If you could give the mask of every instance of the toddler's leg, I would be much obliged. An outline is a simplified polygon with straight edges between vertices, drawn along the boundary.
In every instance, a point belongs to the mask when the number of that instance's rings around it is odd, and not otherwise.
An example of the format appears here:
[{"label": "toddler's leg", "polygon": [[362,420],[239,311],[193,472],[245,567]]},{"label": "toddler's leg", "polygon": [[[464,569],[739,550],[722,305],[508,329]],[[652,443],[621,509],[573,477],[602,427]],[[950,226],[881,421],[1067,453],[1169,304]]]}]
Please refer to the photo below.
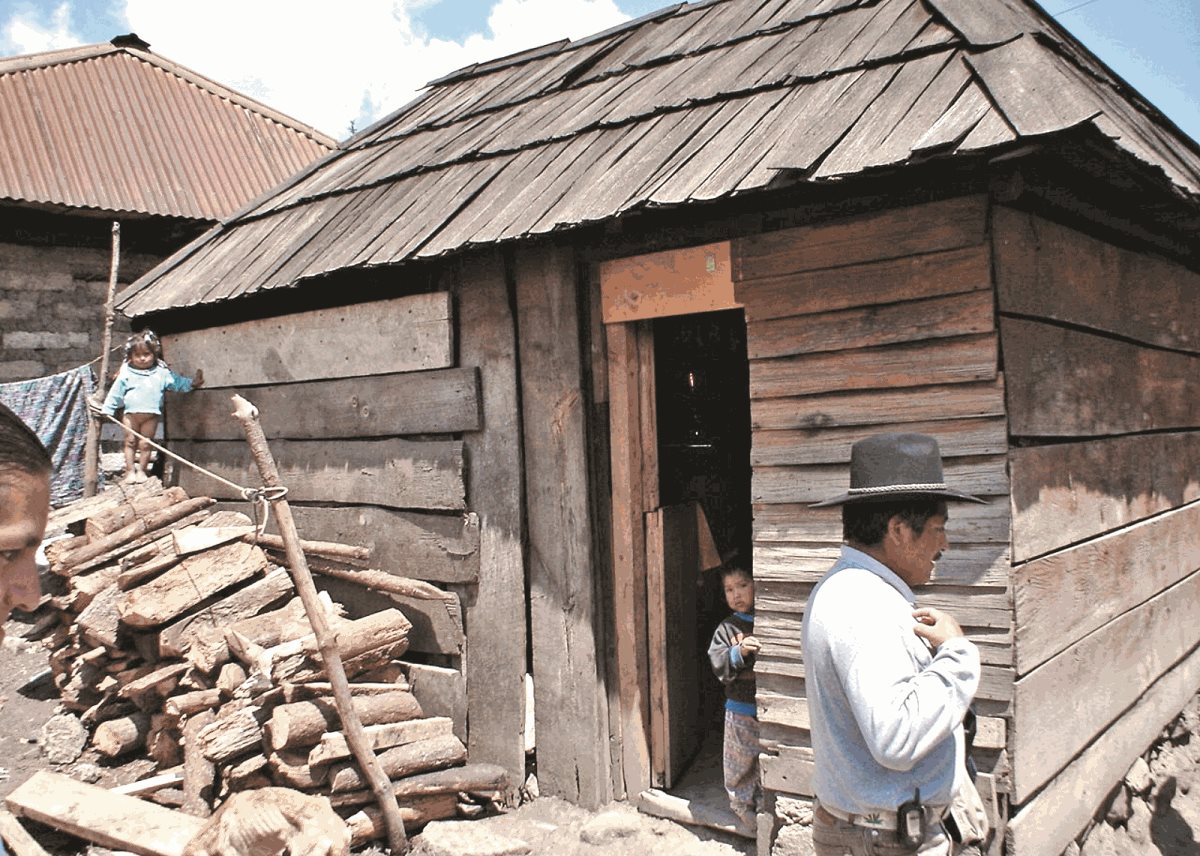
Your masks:
[{"label": "toddler's leg", "polygon": [[750,829],[754,828],[759,799],[759,790],[757,760],[760,749],[757,720],[753,717],[739,714],[726,710],[723,755],[724,783],[732,810]]},{"label": "toddler's leg", "polygon": [[[124,456],[124,475],[122,481],[131,483],[135,478],[135,462],[139,439],[131,433],[126,432],[124,434],[122,451]],[[137,430],[136,415],[127,413],[122,415],[122,425],[132,430]]]},{"label": "toddler's leg", "polygon": [[[148,472],[152,447],[148,441],[139,439],[138,444],[137,481],[145,481]],[[140,423],[135,429],[141,434],[148,438],[152,437],[157,429],[159,417],[155,414],[139,414]]]}]

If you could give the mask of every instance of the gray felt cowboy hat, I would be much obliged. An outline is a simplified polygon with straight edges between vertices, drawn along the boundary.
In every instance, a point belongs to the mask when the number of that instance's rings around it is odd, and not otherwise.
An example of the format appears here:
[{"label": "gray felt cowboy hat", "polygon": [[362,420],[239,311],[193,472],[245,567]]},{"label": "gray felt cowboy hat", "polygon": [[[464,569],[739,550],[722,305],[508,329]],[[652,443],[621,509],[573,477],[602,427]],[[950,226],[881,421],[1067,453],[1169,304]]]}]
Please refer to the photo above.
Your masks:
[{"label": "gray felt cowboy hat", "polygon": [[935,437],[914,433],[882,433],[861,440],[852,445],[850,468],[850,491],[835,497],[814,503],[810,507],[822,507],[864,502],[903,499],[938,499],[984,503],[983,499],[948,487],[945,483],[939,446]]}]

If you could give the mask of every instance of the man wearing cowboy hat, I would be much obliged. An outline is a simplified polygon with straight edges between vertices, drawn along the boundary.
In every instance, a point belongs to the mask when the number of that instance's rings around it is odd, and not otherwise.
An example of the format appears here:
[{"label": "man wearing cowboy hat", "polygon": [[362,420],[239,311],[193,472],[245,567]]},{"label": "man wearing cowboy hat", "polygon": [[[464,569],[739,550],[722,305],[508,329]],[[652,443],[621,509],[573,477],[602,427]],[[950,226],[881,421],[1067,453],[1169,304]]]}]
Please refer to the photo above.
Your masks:
[{"label": "man wearing cowboy hat", "polygon": [[966,772],[963,721],[980,681],[980,655],[954,618],[939,609],[917,607],[912,588],[927,583],[948,544],[945,531],[948,502],[984,502],[945,486],[937,441],[925,435],[888,433],[869,437],[852,446],[849,492],[814,505],[842,507],[844,544],[841,555],[811,594],[801,627],[815,766],[813,839],[817,856],[832,856],[900,853],[951,854],[954,846],[941,822]]}]

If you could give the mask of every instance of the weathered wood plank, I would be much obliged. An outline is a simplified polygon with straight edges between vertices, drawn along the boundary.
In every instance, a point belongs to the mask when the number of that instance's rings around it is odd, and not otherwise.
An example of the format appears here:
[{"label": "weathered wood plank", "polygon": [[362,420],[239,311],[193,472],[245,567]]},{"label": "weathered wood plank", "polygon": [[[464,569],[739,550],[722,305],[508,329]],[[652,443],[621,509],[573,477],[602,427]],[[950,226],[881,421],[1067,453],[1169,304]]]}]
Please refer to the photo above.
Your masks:
[{"label": "weathered wood plank", "polygon": [[748,338],[748,353],[751,360],[793,355],[883,346],[921,339],[933,339],[986,333],[996,329],[992,294],[986,290],[965,293],[889,304],[880,304],[811,315],[785,317],[750,323]]},{"label": "weathered wood plank", "polygon": [[[978,545],[954,544],[937,563],[932,583],[945,585],[1003,587],[1009,583],[1010,564],[1008,544],[997,543]],[[755,577],[770,578],[784,578],[798,582],[818,582],[840,554],[840,543],[820,544],[794,544],[782,542],[774,542],[769,544],[758,544],[753,548]]]},{"label": "weathered wood plank", "polygon": [[158,647],[160,656],[183,656],[195,639],[202,634],[212,632],[241,619],[254,616],[268,607],[294,595],[295,591],[291,578],[284,568],[276,568],[260,579],[201,610],[163,628],[158,635]]},{"label": "weathered wood plank", "polygon": [[[761,431],[754,431],[752,439],[751,464],[755,466],[825,464],[849,460],[851,447],[856,442],[881,431],[877,425],[864,427]],[[928,434],[937,438],[943,457],[1004,454],[1009,447],[1004,419],[983,419],[919,422],[897,421],[888,429]]]},{"label": "weathered wood plank", "polygon": [[[290,503],[299,530],[305,539],[335,542],[368,548],[371,552],[371,564],[387,572],[417,579],[439,582],[468,583],[477,580],[479,563],[479,521],[475,513],[455,514],[440,514],[405,511],[366,505],[351,505],[336,507],[307,506]],[[276,533],[277,528],[273,518],[268,523],[267,532]]]},{"label": "weathered wood plank", "polygon": [[[276,441],[271,444],[283,485],[289,488],[288,501],[371,504],[404,509],[463,510],[465,505],[462,441],[414,441],[388,439],[384,440]],[[226,479],[242,486],[257,486],[260,481],[245,442],[219,441],[175,444],[177,453]],[[190,494],[203,488],[218,499],[242,499],[238,492],[189,468],[180,468],[179,482]]]},{"label": "weathered wood plank", "polygon": [[640,255],[601,263],[600,269],[603,322],[616,323],[668,316],[737,308],[731,272],[731,247],[728,241],[707,245]]},{"label": "weathered wood plank", "polygon": [[[474,368],[445,369],[261,386],[240,386],[236,391],[259,407],[264,433],[271,439],[323,439],[449,433],[478,430],[480,422],[478,370]],[[242,440],[240,425],[231,417],[230,390],[208,387],[177,398],[167,412],[167,434],[174,440]]]},{"label": "weathered wood plank", "polygon": [[14,814],[32,819],[104,847],[152,856],[181,856],[186,845],[204,825],[204,821],[130,796],[114,794],[102,788],[81,782],[62,774],[39,771],[6,797],[7,806]]},{"label": "weathered wood plank", "polygon": [[738,300],[744,305],[748,322],[754,326],[769,319],[825,312],[988,289],[991,283],[990,254],[987,243],[960,249],[909,256],[877,262],[834,267],[826,270],[787,273],[774,277],[738,282],[735,287]]},{"label": "weathered wood plank", "polygon": [[1161,347],[1200,353],[1200,308],[1194,296],[1200,291],[1200,274],[1148,253],[1122,248],[1027,212],[997,206],[993,213],[993,241],[995,249],[997,291],[1000,311],[1076,324]]},{"label": "weathered wood plank", "polygon": [[1191,393],[1200,372],[1200,356],[1152,349],[1067,328],[1020,319],[1004,318],[1001,322],[1001,341],[1007,375],[1011,430],[1013,436],[1083,437],[1144,431],[1200,427],[1200,397]]},{"label": "weathered wood plank", "polygon": [[[908,389],[893,390],[872,390],[865,392],[836,392],[787,398],[760,399],[751,402],[752,427],[757,430],[818,429],[857,426],[874,426],[893,425],[901,417],[912,413],[915,392]],[[1004,387],[1002,379],[980,383],[968,383],[921,387],[919,394],[921,409],[918,418],[925,420],[955,420],[1001,416],[1005,414]]]},{"label": "weathered wood plank", "polygon": [[412,692],[424,714],[428,716],[443,716],[452,719],[454,735],[464,742],[467,735],[467,712],[466,681],[462,672],[450,668],[406,662],[402,666]]},{"label": "weathered wood plank", "polygon": [[1014,561],[1020,562],[1076,542],[1082,541],[1200,498],[1200,433],[1167,433],[1013,449],[1009,456],[1012,484]]},{"label": "weathered wood plank", "polygon": [[[787,542],[813,542],[840,543],[842,533],[841,508],[812,508],[803,504],[761,504],[754,507],[754,537],[756,543]],[[947,531],[952,553],[960,544],[1009,544],[1011,529],[1011,508],[1007,502],[993,501],[982,505],[957,503],[949,509]]]},{"label": "weathered wood plank", "polygon": [[904,257],[983,244],[986,232],[987,198],[983,196],[968,196],[949,200],[889,210],[832,223],[786,229],[740,239],[734,242],[734,278],[739,281]]},{"label": "weathered wood plank", "polygon": [[454,365],[454,332],[452,302],[449,293],[439,292],[285,315],[166,336],[165,351],[174,368],[189,374],[202,367],[207,385],[218,388],[444,368]]},{"label": "weathered wood plank", "polygon": [[1062,852],[1086,825],[1109,797],[1113,788],[1133,763],[1158,737],[1163,727],[1183,709],[1200,685],[1200,653],[1200,649],[1191,651],[1186,658],[1142,692],[1138,702],[1128,709],[1032,800],[1020,809],[1009,823],[1006,835],[1006,852],[1015,856],[1032,856]]},{"label": "weathered wood plank", "polygon": [[751,394],[753,399],[789,397],[820,393],[975,382],[995,379],[998,372],[997,337],[994,333],[950,339],[926,341],[853,351],[842,351],[750,361]]},{"label": "weathered wood plank", "polygon": [[[755,467],[753,471],[752,490],[752,501],[756,503],[811,503],[843,493],[849,481],[849,464],[826,464],[790,467]],[[943,468],[947,483],[960,490],[983,497],[1007,495],[1009,491],[1008,476],[1004,457],[999,455],[974,458],[952,458],[946,461]]]},{"label": "weathered wood plank", "polygon": [[1019,566],[1013,570],[1016,663],[1018,674],[1023,675],[1114,618],[1200,569],[1200,542],[1193,535],[1200,530],[1200,504],[1193,504],[1074,547]]},{"label": "weathered wood plank", "polygon": [[588,445],[575,254],[553,248],[519,252],[516,262],[516,280],[522,414],[529,551],[530,620],[532,647],[539,786],[541,791],[593,809],[608,801],[607,712],[595,633],[593,538],[589,505]]},{"label": "weathered wood plank", "polygon": [[524,619],[526,601],[521,430],[514,320],[506,280],[506,265],[498,253],[469,256],[457,270],[456,296],[459,310],[462,362],[482,367],[483,430],[466,434],[463,441],[473,467],[468,487],[469,507],[478,515],[480,530],[479,576],[476,596],[466,602],[464,619],[471,633],[464,661],[469,722],[468,747],[472,762],[494,763],[506,769],[512,782],[524,781],[527,624]]},{"label": "weathered wood plank", "polygon": [[[1101,627],[1016,682],[1014,701],[1015,724],[1011,753],[1015,802],[1023,802],[1058,772],[1126,709],[1136,703],[1144,690],[1200,642],[1200,570],[1179,583]],[[1063,692],[1064,687],[1086,685],[1088,692]]]},{"label": "weathered wood plank", "polygon": [[612,495],[612,538],[613,614],[617,617],[615,647],[622,718],[622,758],[626,793],[638,793],[650,785],[648,670],[648,654],[644,632],[637,629],[647,627],[645,535],[643,517],[643,476],[639,341],[643,337],[634,323],[606,326]]}]

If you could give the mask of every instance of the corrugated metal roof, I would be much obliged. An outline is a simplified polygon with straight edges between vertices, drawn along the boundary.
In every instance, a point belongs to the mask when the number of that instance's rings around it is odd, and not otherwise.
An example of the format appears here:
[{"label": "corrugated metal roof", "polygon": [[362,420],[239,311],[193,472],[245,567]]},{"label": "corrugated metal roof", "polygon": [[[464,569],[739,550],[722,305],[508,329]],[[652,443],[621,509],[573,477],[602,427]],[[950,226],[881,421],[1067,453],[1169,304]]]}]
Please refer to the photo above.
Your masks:
[{"label": "corrugated metal roof", "polygon": [[558,43],[456,72],[432,83],[425,96],[351,139],[337,155],[289,182],[139,280],[126,294],[122,308],[131,315],[233,299],[344,268],[392,264],[604,220],[635,210],[713,200],[777,186],[782,175],[794,182],[829,181],[918,159],[951,158],[1091,124],[1114,146],[1161,170],[1182,197],[1200,203],[1200,153],[1170,123],[1025,0],[717,0],[674,7],[577,43]]},{"label": "corrugated metal roof", "polygon": [[0,60],[0,198],[29,203],[216,221],[230,215],[336,147],[336,141],[257,102],[137,46],[102,44]]}]

